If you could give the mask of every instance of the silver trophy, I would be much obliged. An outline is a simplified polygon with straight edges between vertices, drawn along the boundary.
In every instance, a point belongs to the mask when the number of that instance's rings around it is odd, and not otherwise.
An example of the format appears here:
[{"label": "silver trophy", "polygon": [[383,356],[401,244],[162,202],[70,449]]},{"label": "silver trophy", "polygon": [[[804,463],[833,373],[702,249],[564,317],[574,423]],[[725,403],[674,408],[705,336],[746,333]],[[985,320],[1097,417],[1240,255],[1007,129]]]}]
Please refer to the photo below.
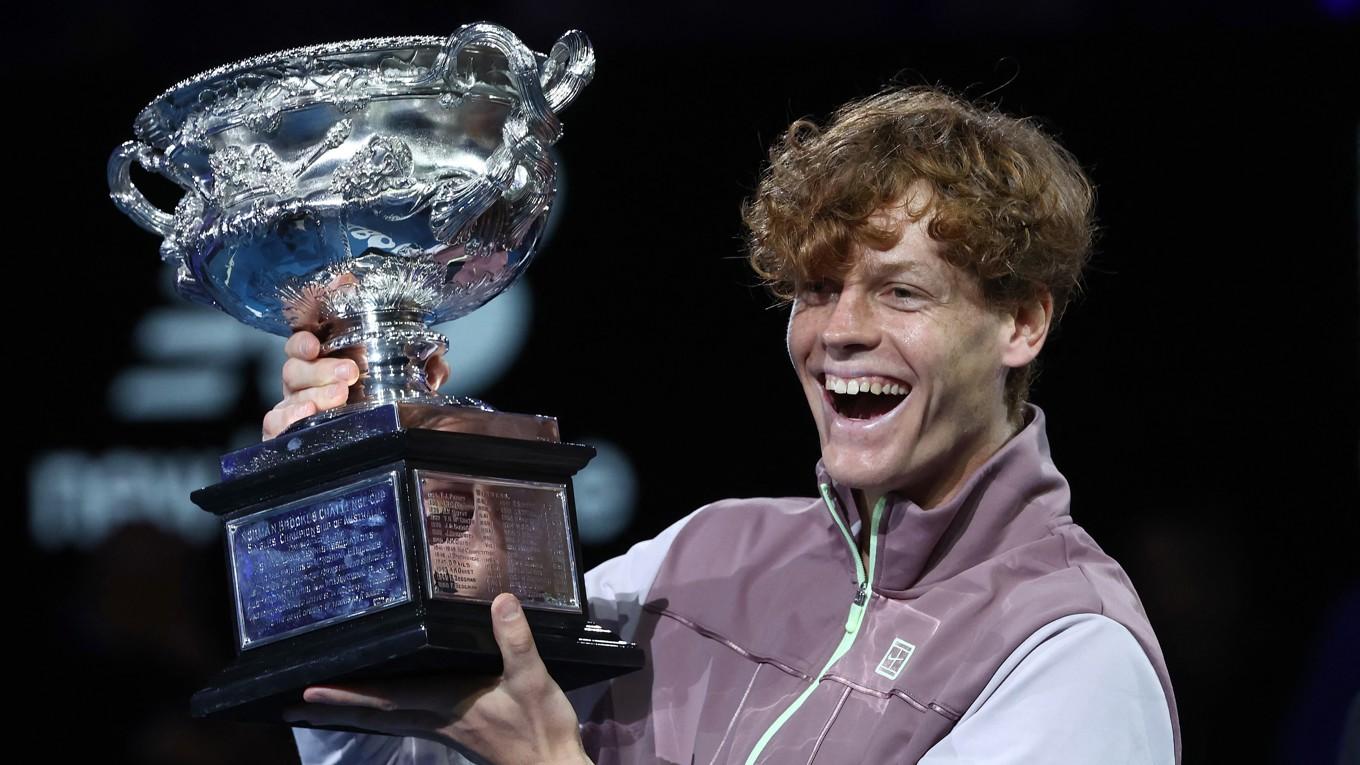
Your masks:
[{"label": "silver trophy", "polygon": [[[116,148],[107,165],[112,198],[137,224],[162,237],[161,256],[175,266],[179,293],[279,336],[305,329],[319,335],[326,355],[354,359],[361,372],[345,406],[308,418],[277,439],[223,456],[222,482],[194,493],[194,502],[223,518],[233,590],[238,658],[191,702],[195,715],[272,719],[309,684],[441,670],[499,672],[487,605],[499,591],[513,591],[524,604],[546,664],[564,688],[596,681],[641,666],[640,651],[587,620],[570,479],[594,454],[589,447],[561,442],[553,417],[497,412],[479,401],[439,395],[424,376],[427,359],[448,345],[430,326],[466,315],[504,291],[530,263],[554,198],[556,168],[549,150],[562,134],[557,113],[575,98],[594,75],[594,50],[581,32],[568,32],[544,55],[533,52],[503,27],[480,22],[447,37],[378,38],[292,49],[225,65],[175,85],[142,110],[135,123],[136,139]],[[185,190],[172,214],[154,206],[130,181],[133,161]]]}]

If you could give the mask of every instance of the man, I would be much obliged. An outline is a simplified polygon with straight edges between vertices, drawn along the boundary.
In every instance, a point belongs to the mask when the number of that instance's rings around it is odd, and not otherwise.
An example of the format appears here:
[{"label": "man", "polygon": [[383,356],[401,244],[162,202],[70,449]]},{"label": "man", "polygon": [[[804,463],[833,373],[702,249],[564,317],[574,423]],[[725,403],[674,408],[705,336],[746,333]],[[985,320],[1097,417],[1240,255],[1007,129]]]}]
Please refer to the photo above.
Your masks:
[{"label": "man", "polygon": [[[928,88],[890,91],[840,109],[825,130],[800,120],[772,151],[770,167],[745,212],[753,266],[778,295],[793,301],[786,345],[822,442],[817,498],[728,500],[700,508],[661,534],[586,574],[593,615],[649,649],[645,670],[572,695],[582,724],[543,669],[514,598],[503,594],[491,607],[506,674],[477,682],[439,678],[373,687],[309,689],[290,719],[382,730],[403,738],[297,730],[303,762],[450,762],[456,745],[495,762],[665,762],[1173,763],[1180,759],[1174,698],[1159,647],[1127,576],[1070,518],[1067,484],[1049,458],[1042,411],[1024,402],[1034,361],[1079,279],[1091,241],[1091,187],[1071,156],[1034,126]],[[356,372],[348,362],[316,359],[317,339],[299,334],[289,341],[284,400],[265,420],[266,437],[314,409],[338,405]]]}]

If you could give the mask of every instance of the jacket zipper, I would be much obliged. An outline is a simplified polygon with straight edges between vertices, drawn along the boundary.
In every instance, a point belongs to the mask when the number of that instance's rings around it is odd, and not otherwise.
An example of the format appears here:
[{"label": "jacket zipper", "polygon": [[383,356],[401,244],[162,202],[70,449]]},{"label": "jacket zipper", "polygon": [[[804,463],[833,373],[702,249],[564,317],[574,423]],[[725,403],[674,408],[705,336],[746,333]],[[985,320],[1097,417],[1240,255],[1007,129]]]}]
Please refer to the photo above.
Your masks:
[{"label": "jacket zipper", "polygon": [[886,496],[878,499],[871,516],[869,564],[866,570],[857,545],[845,521],[837,510],[831,495],[829,484],[821,484],[820,489],[824,502],[849,546],[857,579],[857,591],[851,603],[843,634],[831,656],[809,685],[781,714],[764,732],[745,761],[746,765],[753,765],[772,739],[819,685],[823,675],[850,650],[858,634],[867,607],[869,586],[875,569],[877,553],[877,531]]}]

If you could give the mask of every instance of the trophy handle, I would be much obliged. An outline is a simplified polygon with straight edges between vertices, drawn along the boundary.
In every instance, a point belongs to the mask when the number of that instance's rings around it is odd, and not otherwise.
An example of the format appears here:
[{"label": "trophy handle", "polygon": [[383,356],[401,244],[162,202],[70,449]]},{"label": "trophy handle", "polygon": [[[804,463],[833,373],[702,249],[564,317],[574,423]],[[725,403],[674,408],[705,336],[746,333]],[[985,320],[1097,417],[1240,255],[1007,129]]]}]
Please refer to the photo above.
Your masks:
[{"label": "trophy handle", "polygon": [[475,80],[476,72],[463,70],[467,63],[460,61],[460,53],[471,46],[490,48],[500,53],[506,60],[505,78],[521,98],[514,108],[525,116],[529,129],[545,146],[552,145],[560,137],[561,127],[555,111],[572,100],[592,77],[594,70],[593,50],[584,34],[577,31],[569,32],[560,38],[540,67],[538,57],[507,29],[488,23],[477,23],[464,26],[450,36],[420,84],[429,84],[440,80],[461,85]]},{"label": "trophy handle", "polygon": [[595,69],[595,57],[593,48],[585,34],[578,30],[571,30],[561,36],[552,48],[541,69],[540,79],[546,101],[554,112],[560,111],[573,101],[591,80]]},{"label": "trophy handle", "polygon": [[[546,149],[558,140],[562,128],[555,112],[575,98],[593,76],[595,57],[586,35],[574,30],[563,35],[542,62],[509,30],[486,22],[464,26],[449,37],[421,83],[431,84],[441,80],[463,88],[477,76],[459,56],[469,46],[489,48],[500,53],[506,61],[506,78],[519,96],[502,125],[502,141],[487,160],[485,171],[480,176],[465,182],[441,184],[432,191],[430,225],[435,237],[448,243],[462,228],[488,210],[510,185],[519,162],[529,158],[538,181],[549,186],[555,170]],[[511,230],[525,229],[541,211],[542,201],[536,198],[520,210]]]},{"label": "trophy handle", "polygon": [[130,180],[130,165],[134,160],[145,169],[166,177],[187,190],[187,186],[179,179],[175,168],[165,156],[148,145],[135,141],[127,141],[115,149],[109,159],[107,173],[111,196],[118,208],[146,230],[167,238],[173,231],[173,216],[152,204]]}]

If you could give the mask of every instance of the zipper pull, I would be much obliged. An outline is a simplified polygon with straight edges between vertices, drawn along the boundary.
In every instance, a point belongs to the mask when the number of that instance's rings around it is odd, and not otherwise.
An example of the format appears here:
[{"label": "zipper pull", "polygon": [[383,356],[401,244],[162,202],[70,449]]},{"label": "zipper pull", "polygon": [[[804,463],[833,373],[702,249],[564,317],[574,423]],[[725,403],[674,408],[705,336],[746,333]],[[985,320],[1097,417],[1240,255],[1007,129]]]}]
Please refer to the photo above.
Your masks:
[{"label": "zipper pull", "polygon": [[866,611],[865,605],[867,601],[867,582],[861,582],[856,594],[846,622],[845,629],[847,633],[852,634],[857,632],[862,622],[864,614]]}]

